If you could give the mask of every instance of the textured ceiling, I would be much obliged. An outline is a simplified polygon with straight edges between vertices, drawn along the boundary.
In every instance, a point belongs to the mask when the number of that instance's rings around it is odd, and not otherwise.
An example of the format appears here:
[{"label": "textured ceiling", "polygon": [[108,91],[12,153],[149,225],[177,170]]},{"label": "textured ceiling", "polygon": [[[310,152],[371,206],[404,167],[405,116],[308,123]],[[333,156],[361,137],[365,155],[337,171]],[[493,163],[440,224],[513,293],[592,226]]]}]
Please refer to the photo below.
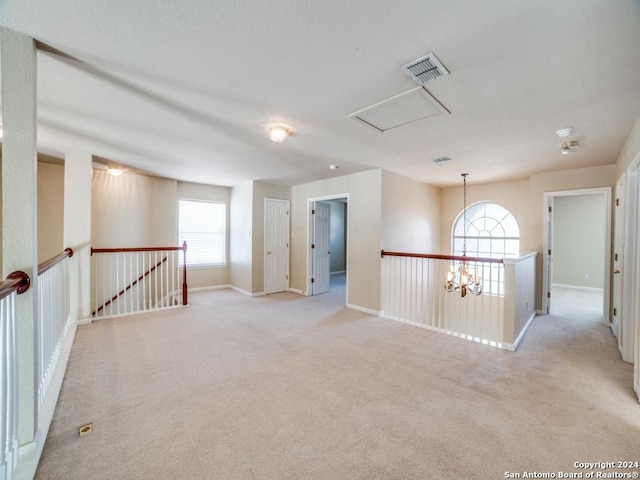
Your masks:
[{"label": "textured ceiling", "polygon": [[[229,0],[223,1],[115,0],[100,3],[83,0],[6,0],[0,4],[0,24],[35,37],[38,42],[38,143],[40,152],[61,156],[65,150],[85,150],[103,159],[153,174],[181,180],[232,186],[253,179],[289,185],[380,167],[435,185],[458,185],[461,171],[469,172],[472,183],[523,178],[538,172],[614,163],[640,113],[640,2],[633,0],[538,0],[348,0]],[[381,133],[347,115],[416,87],[401,66],[433,51],[451,73],[425,86],[452,114],[433,116]],[[269,141],[264,126],[273,120],[290,124],[296,133],[281,145]],[[573,155],[561,155],[555,130],[570,126],[582,147]],[[451,162],[434,164],[432,158],[451,156]],[[336,172],[328,169],[333,162],[341,167]]]}]

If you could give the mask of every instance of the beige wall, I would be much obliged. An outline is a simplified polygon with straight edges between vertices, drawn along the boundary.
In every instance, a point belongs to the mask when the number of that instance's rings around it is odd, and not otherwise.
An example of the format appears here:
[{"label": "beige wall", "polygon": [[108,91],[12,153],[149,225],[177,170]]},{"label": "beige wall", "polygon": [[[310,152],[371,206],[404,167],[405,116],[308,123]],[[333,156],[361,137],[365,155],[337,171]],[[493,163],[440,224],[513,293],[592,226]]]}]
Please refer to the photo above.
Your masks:
[{"label": "beige wall", "polygon": [[382,250],[421,253],[440,253],[439,249],[441,233],[441,189],[383,170],[382,178]]},{"label": "beige wall", "polygon": [[[498,204],[510,211],[517,221],[521,236],[520,253],[528,252],[527,242],[523,235],[528,223],[530,214],[529,197],[529,181],[525,180],[476,185],[473,184],[473,178],[467,177],[467,206],[480,202],[490,201]],[[462,213],[464,207],[463,186],[458,187],[442,189],[442,226],[440,248],[440,253],[451,254],[451,237],[453,225],[457,217]],[[462,177],[459,182],[462,186]]]},{"label": "beige wall", "polygon": [[291,288],[306,293],[307,289],[309,257],[308,199],[328,196],[348,194],[349,201],[348,205],[347,260],[348,295],[347,304],[377,312],[380,308],[380,275],[382,170],[372,170],[365,172],[314,182],[292,187],[291,192]]},{"label": "beige wall", "polygon": [[92,246],[96,248],[112,248],[158,246],[166,246],[177,245],[177,181],[126,173],[118,177],[114,177],[103,170],[94,170],[92,185]]},{"label": "beige wall", "polygon": [[60,253],[67,247],[73,247],[73,245],[63,245],[64,211],[64,165],[38,162],[38,264]]},{"label": "beige wall", "polygon": [[230,246],[230,284],[235,287],[247,293],[251,293],[252,287],[252,239],[253,181],[232,188],[230,195],[230,213],[231,217],[229,238]]},{"label": "beige wall", "polygon": [[604,194],[583,195],[559,196],[554,198],[553,205],[553,224],[552,228],[553,242],[552,284],[594,288],[605,288],[605,267],[603,253],[606,247],[606,199]]},{"label": "beige wall", "polygon": [[330,207],[330,273],[346,271],[346,254],[347,240],[346,235],[347,221],[346,203],[339,201],[327,201]]},{"label": "beige wall", "polygon": [[252,216],[252,270],[251,293],[258,294],[264,292],[264,257],[265,211],[265,199],[270,198],[286,200],[290,200],[291,196],[291,191],[290,187],[273,185],[258,181],[253,181],[252,206],[253,211]]},{"label": "beige wall", "polygon": [[[177,198],[174,203],[173,209],[178,209],[177,200],[180,199],[203,200],[217,202],[224,202],[227,206],[227,232],[229,232],[230,224],[230,213],[229,209],[230,195],[230,189],[225,187],[183,182],[177,182]],[[193,267],[188,270],[188,284],[189,288],[200,288],[212,286],[229,285],[229,260],[230,256],[229,245],[227,245],[226,260],[227,258],[227,265],[223,266],[196,268]],[[174,235],[177,237],[177,223]],[[160,218],[158,218],[158,224],[162,223]]]},{"label": "beige wall", "polygon": [[618,179],[629,167],[633,161],[640,152],[640,119],[639,119],[629,136],[625,145],[616,162],[616,167],[615,178]]}]

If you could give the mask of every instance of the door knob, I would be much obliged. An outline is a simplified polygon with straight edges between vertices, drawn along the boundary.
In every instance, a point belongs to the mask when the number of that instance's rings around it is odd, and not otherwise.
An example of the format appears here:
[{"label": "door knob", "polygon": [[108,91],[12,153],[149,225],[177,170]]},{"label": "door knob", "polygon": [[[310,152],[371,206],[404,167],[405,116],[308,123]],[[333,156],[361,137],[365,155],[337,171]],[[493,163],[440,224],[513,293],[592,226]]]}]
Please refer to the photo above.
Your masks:
[{"label": "door knob", "polygon": [[615,269],[613,273],[616,274],[622,273],[621,272],[621,271],[617,269]]},{"label": "door knob", "polygon": [[269,255],[271,254],[271,251],[268,251],[266,252],[268,256]]}]

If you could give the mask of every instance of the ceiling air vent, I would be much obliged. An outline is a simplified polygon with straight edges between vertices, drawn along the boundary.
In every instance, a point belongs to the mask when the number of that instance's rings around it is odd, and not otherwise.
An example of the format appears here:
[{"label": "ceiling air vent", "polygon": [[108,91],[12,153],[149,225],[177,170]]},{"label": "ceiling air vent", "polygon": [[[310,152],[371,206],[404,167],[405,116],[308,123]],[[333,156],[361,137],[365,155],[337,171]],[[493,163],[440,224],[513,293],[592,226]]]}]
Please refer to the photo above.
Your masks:
[{"label": "ceiling air vent", "polygon": [[433,162],[437,164],[438,163],[448,162],[452,160],[451,159],[450,157],[441,157],[433,159]]},{"label": "ceiling air vent", "polygon": [[434,54],[433,51],[427,55],[407,64],[402,67],[402,70],[414,80],[418,85],[423,85],[442,76],[449,74],[448,70],[443,65]]}]

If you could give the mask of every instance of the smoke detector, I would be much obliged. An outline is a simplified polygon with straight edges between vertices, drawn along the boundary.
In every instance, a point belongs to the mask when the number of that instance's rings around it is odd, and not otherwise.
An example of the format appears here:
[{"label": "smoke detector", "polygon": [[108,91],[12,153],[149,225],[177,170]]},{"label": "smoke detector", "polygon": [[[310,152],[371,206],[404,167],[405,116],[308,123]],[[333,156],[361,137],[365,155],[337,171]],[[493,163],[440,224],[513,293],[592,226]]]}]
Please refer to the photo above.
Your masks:
[{"label": "smoke detector", "polygon": [[403,66],[402,70],[418,84],[421,86],[442,76],[449,74],[449,72],[435,55],[433,52],[428,54]]},{"label": "smoke detector", "polygon": [[579,148],[579,144],[578,141],[569,141],[561,144],[561,153],[563,154],[567,154],[575,152]]}]

